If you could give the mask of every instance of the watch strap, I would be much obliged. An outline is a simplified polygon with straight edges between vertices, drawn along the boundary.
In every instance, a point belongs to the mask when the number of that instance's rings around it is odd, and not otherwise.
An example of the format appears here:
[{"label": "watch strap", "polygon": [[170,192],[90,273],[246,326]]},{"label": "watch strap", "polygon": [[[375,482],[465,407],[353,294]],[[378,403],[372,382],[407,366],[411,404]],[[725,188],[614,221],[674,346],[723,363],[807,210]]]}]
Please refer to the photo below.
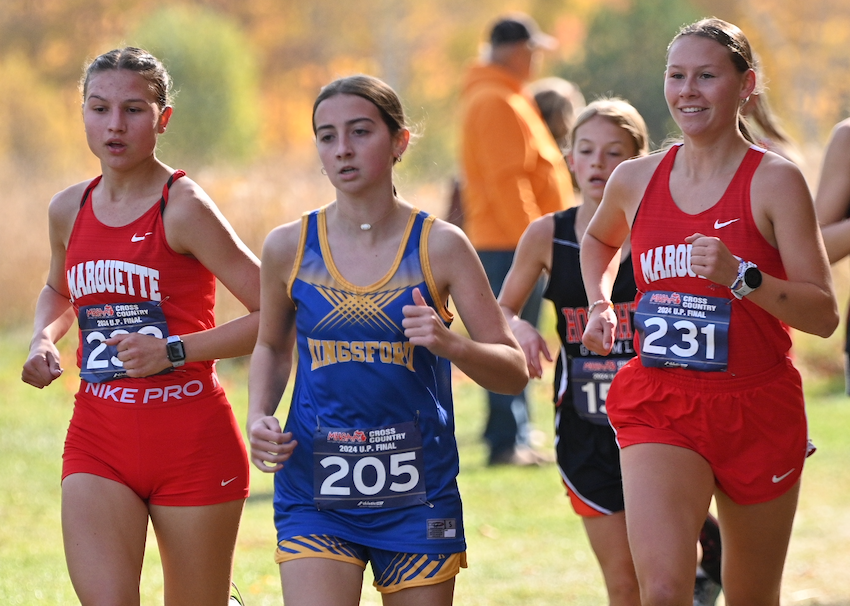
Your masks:
[{"label": "watch strap", "polygon": [[751,287],[746,283],[745,276],[748,269],[753,268],[757,269],[757,264],[740,259],[737,277],[735,281],[730,287],[732,294],[739,300],[753,292],[758,287]]}]

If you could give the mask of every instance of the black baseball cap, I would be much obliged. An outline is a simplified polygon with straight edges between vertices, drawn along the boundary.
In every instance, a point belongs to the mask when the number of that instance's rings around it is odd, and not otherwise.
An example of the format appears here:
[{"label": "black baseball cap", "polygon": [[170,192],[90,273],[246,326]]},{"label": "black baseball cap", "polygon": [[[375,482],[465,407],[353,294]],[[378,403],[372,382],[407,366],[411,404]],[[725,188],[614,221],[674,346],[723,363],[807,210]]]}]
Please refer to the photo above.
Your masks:
[{"label": "black baseball cap", "polygon": [[514,13],[498,18],[491,31],[490,38],[491,45],[495,46],[526,41],[534,47],[552,50],[558,47],[558,43],[555,38],[541,32],[537,24],[530,16],[520,13]]}]

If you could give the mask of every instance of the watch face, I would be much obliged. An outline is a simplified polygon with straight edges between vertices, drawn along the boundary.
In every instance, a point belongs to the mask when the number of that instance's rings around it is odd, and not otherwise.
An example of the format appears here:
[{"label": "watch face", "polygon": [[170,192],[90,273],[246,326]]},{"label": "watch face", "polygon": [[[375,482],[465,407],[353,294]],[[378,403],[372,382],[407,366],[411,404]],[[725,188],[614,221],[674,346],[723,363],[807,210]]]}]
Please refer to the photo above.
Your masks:
[{"label": "watch face", "polygon": [[758,288],[762,282],[762,275],[759,269],[755,267],[751,267],[746,270],[744,277],[744,281],[747,286],[752,289]]},{"label": "watch face", "polygon": [[167,343],[167,355],[168,359],[172,362],[177,362],[185,360],[185,353],[183,343],[182,341],[174,341],[176,342]]}]

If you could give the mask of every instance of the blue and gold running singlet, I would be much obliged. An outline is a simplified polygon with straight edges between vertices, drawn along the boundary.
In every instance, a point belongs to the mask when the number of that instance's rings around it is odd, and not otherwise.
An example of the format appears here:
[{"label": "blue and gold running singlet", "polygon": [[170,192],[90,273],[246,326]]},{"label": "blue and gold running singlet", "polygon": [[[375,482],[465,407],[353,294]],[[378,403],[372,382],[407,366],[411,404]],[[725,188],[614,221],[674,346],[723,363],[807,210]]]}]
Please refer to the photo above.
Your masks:
[{"label": "blue and gold running singlet", "polygon": [[298,359],[294,391],[285,430],[293,434],[299,445],[275,479],[275,519],[279,541],[302,535],[328,534],[371,547],[398,552],[447,553],[465,551],[461,502],[456,482],[459,465],[455,436],[449,360],[437,357],[423,347],[414,347],[404,335],[402,307],[413,304],[412,291],[416,287],[448,326],[453,316],[439,301],[428,259],[427,240],[434,218],[413,208],[393,266],[380,281],[365,287],[353,285],[339,273],[330,254],[324,208],[304,215],[298,253],[289,282],[289,293],[296,306],[297,347]]}]

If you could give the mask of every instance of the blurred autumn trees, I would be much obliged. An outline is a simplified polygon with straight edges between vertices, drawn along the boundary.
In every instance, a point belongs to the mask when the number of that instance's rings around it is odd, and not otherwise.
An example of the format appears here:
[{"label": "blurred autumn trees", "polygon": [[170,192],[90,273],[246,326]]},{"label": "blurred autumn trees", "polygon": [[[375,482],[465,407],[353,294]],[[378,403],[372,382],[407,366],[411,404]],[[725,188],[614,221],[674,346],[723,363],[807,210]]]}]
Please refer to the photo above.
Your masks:
[{"label": "blurred autumn trees", "polygon": [[180,108],[179,118],[169,126],[169,136],[160,138],[159,152],[162,156],[180,159],[182,165],[215,164],[218,160],[240,162],[256,156],[258,132],[260,128],[258,60],[245,33],[230,20],[211,10],[178,6],[159,9],[140,23],[133,33],[134,44],[149,49],[166,64],[175,85],[175,106]]},{"label": "blurred autumn trees", "polygon": [[850,114],[850,0],[80,0],[0,0],[0,189],[3,193],[4,218],[0,233],[0,327],[30,323],[34,303],[48,265],[46,205],[55,191],[98,174],[99,166],[87,148],[82,125],[78,81],[85,63],[102,52],[126,45],[144,46],[164,60],[175,80],[175,113],[158,154],[169,165],[190,170],[256,253],[270,228],[328,200],[334,193],[319,172],[312,139],[310,113],[318,88],[339,76],[363,71],[383,78],[399,92],[421,135],[397,172],[404,195],[430,212],[441,213],[450,176],[456,175],[456,102],[466,66],[474,59],[494,17],[507,10],[524,10],[560,41],[560,49],[546,58],[541,75],[559,75],[579,82],[589,100],[604,93],[632,100],[645,117],[657,146],[672,129],[661,90],[666,46],[681,24],[714,14],[742,26],[762,60],[771,104],[806,155],[810,170],[818,168],[820,151],[833,124]]},{"label": "blurred autumn trees", "polygon": [[650,137],[654,146],[659,145],[675,128],[667,108],[663,93],[663,73],[666,60],[666,47],[682,24],[690,23],[704,16],[696,7],[679,0],[645,0],[625,6],[602,6],[589,23],[583,52],[570,60],[565,61],[559,68],[560,75],[577,83],[589,99],[609,95],[615,95],[626,98],[643,116],[650,131]]},{"label": "blurred autumn trees", "polygon": [[661,91],[665,46],[680,25],[702,16],[715,15],[741,24],[764,62],[772,105],[792,135],[801,143],[822,143],[831,126],[850,111],[850,56],[845,49],[850,36],[850,4],[845,0],[447,0],[309,0],[5,0],[0,8],[0,72],[6,93],[0,99],[0,158],[29,170],[71,172],[96,170],[86,151],[79,114],[80,99],[76,84],[85,61],[108,49],[128,44],[144,46],[165,60],[176,82],[175,118],[162,144],[161,156],[173,164],[246,163],[266,155],[305,155],[311,146],[310,109],[318,89],[334,77],[363,71],[384,78],[400,92],[412,118],[424,135],[405,170],[429,178],[453,173],[456,138],[455,105],[465,66],[475,57],[493,16],[508,9],[526,10],[561,41],[561,47],[544,65],[545,72],[577,80],[590,100],[601,93],[628,97],[647,118],[656,144],[671,130]]}]

